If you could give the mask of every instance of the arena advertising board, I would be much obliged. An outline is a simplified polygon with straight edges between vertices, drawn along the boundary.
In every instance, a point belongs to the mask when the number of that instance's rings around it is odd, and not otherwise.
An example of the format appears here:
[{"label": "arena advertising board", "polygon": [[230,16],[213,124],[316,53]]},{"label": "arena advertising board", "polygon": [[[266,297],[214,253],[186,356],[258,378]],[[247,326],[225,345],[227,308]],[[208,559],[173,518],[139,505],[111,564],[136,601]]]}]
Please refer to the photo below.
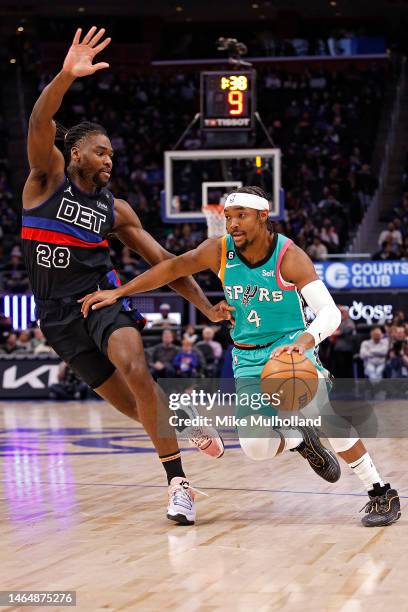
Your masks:
[{"label": "arena advertising board", "polygon": [[326,262],[315,263],[315,269],[321,279],[329,289],[337,290],[358,289],[408,289],[408,261],[373,261]]},{"label": "arena advertising board", "polygon": [[0,360],[0,399],[21,399],[48,398],[50,386],[58,381],[58,372],[60,361],[59,359],[20,359],[6,358]]}]

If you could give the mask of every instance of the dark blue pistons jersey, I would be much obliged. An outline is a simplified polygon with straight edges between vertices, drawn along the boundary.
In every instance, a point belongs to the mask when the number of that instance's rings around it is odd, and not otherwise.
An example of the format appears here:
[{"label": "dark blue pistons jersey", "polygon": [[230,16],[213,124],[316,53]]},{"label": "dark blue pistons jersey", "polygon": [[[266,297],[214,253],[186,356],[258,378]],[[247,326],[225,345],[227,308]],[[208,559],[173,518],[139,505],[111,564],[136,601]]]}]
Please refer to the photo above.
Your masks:
[{"label": "dark blue pistons jersey", "polygon": [[114,224],[114,195],[104,187],[94,196],[83,192],[66,176],[64,182],[51,197],[37,207],[23,211],[22,222],[22,245],[25,262],[34,296],[39,299],[46,300],[83,295],[96,289],[108,277],[112,285],[116,284],[110,256],[107,235],[112,231]]}]

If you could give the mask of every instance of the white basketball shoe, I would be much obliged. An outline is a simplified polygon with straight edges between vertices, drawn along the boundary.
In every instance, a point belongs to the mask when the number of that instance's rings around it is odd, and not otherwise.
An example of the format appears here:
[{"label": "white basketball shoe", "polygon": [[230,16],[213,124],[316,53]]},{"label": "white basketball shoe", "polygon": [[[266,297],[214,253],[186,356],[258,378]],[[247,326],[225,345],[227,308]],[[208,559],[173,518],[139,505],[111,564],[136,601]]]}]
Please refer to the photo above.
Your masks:
[{"label": "white basketball shoe", "polygon": [[174,477],[171,481],[168,490],[168,499],[167,518],[180,524],[185,525],[194,525],[196,516],[195,499],[194,492],[185,478],[179,477]]}]

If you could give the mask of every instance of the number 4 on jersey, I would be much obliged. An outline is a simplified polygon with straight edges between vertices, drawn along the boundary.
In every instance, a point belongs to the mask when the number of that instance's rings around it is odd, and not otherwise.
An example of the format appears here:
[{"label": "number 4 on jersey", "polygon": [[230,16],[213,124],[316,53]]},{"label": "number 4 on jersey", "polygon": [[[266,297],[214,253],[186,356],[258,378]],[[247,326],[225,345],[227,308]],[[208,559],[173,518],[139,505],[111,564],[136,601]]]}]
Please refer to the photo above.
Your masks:
[{"label": "number 4 on jersey", "polygon": [[256,327],[258,328],[260,325],[261,320],[256,311],[257,310],[252,309],[249,314],[248,313],[247,320],[251,323],[255,323]]}]

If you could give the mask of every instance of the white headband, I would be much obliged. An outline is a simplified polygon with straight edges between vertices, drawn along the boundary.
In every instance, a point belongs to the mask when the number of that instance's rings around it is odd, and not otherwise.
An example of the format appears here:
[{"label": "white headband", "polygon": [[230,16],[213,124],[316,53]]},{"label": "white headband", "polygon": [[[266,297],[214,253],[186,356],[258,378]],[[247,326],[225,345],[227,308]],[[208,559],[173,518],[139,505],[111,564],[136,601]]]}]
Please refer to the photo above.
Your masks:
[{"label": "white headband", "polygon": [[227,198],[225,203],[224,208],[227,208],[233,206],[241,206],[258,210],[269,210],[269,203],[267,199],[254,194],[238,192],[239,193],[231,193]]}]

